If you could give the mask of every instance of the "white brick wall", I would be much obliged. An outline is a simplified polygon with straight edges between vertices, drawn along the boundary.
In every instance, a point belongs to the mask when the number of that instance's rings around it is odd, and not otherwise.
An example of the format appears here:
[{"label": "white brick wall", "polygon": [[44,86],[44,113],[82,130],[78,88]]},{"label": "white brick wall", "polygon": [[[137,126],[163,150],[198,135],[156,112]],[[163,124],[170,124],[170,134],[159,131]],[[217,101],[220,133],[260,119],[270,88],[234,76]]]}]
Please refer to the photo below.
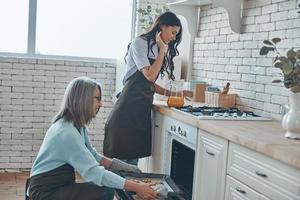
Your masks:
[{"label": "white brick wall", "polygon": [[281,104],[288,103],[288,90],[280,84],[271,84],[272,80],[280,76],[280,71],[272,66],[272,55],[265,57],[259,55],[259,50],[262,45],[263,40],[275,37],[279,37],[283,40],[278,44],[280,53],[285,54],[287,49],[293,47],[300,48],[300,18],[297,13],[296,4],[296,0],[244,0],[243,16],[242,21],[241,34],[234,33],[229,26],[227,12],[222,8],[216,7],[209,5],[200,7],[200,21],[198,35],[195,39],[194,46],[194,54],[192,74],[192,79],[204,80],[211,84],[223,87],[229,80],[233,92],[239,93],[238,105],[244,109],[252,110],[262,115],[277,119],[281,118],[279,111]]},{"label": "white brick wall", "polygon": [[97,116],[89,126],[92,142],[99,152],[102,152],[102,146],[104,135],[104,124],[109,113],[113,105],[112,105],[109,88],[114,88],[116,63],[114,61],[92,62],[45,59],[20,58],[8,57],[0,57],[0,119],[0,170],[19,169],[25,170],[30,168],[34,160],[43,139],[44,135],[51,123],[52,118],[58,110],[60,105],[63,94],[69,81],[78,76],[88,76],[97,80],[102,84],[103,96],[103,106]]}]

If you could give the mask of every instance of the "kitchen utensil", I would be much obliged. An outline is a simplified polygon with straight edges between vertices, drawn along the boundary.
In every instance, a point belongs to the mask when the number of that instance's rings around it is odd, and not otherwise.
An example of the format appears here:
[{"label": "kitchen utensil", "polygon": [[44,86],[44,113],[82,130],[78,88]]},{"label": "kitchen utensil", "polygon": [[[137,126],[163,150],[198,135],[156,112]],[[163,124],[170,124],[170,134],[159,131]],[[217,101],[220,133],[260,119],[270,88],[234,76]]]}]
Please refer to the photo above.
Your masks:
[{"label": "kitchen utensil", "polygon": [[228,81],[227,83],[223,89],[221,93],[222,94],[228,94],[229,90],[230,83]]}]

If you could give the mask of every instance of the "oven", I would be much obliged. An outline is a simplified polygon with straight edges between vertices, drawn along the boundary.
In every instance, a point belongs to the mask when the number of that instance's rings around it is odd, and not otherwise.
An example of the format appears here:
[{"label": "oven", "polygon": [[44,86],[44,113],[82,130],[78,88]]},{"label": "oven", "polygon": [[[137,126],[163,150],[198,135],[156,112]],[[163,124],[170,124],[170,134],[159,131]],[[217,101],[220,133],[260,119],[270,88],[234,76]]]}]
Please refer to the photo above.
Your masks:
[{"label": "oven", "polygon": [[182,199],[190,200],[192,199],[192,195],[194,178],[195,154],[197,138],[197,128],[177,120],[167,116],[165,116],[164,130],[165,134],[165,152],[164,159],[165,157],[164,166],[164,173],[170,175],[170,176],[176,184],[183,192]]}]

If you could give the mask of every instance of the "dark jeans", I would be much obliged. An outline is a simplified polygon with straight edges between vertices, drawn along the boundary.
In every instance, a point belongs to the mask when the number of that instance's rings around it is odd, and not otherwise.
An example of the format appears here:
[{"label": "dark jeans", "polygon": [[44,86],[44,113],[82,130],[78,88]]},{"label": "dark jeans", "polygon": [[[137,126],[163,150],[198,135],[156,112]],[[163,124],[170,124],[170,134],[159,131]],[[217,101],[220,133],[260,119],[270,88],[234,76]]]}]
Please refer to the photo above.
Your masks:
[{"label": "dark jeans", "polygon": [[95,184],[91,183],[75,183],[61,188],[54,192],[53,193],[53,199],[58,200],[67,200],[65,199],[72,200],[113,200],[115,191],[114,189],[106,187],[101,187]]}]

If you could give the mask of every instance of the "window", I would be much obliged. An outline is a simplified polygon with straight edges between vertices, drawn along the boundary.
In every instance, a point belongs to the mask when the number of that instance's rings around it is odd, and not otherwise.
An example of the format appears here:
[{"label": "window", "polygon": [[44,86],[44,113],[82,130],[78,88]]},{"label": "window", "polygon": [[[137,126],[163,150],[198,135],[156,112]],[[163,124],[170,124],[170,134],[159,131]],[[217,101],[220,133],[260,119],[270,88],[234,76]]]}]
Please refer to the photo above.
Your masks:
[{"label": "window", "polygon": [[0,28],[1,26],[0,35],[0,52],[26,53],[27,49],[27,39],[28,17],[28,6],[29,0],[0,0]]},{"label": "window", "polygon": [[[0,51],[17,52],[21,52],[26,53],[27,46],[27,33],[28,21],[27,23],[28,14],[27,10],[29,6],[29,1],[35,6],[30,6],[30,12],[36,8],[36,23],[32,15],[30,19],[35,23],[32,23],[34,27],[29,34],[36,35],[31,42],[29,40],[29,45],[35,42],[33,46],[33,54],[37,55],[66,56],[106,58],[118,58],[124,56],[127,50],[127,46],[130,41],[131,37],[132,9],[133,5],[133,0],[111,1],[103,0],[12,0],[1,0],[0,7],[0,11],[2,11],[2,4],[6,6],[7,14],[0,13],[1,18],[7,18],[12,19],[5,24],[18,27],[23,31],[15,30],[15,32],[19,34],[23,41],[21,42],[12,42],[8,43],[4,46],[0,43]],[[17,37],[11,34],[11,29],[6,30],[8,37]],[[8,9],[8,5],[12,4],[19,6],[10,6]],[[7,13],[13,13],[10,18]],[[19,12],[20,8],[22,7],[23,12]],[[7,40],[1,37],[0,40]],[[20,46],[17,49],[14,45]],[[19,19],[18,24],[16,21]]]}]

